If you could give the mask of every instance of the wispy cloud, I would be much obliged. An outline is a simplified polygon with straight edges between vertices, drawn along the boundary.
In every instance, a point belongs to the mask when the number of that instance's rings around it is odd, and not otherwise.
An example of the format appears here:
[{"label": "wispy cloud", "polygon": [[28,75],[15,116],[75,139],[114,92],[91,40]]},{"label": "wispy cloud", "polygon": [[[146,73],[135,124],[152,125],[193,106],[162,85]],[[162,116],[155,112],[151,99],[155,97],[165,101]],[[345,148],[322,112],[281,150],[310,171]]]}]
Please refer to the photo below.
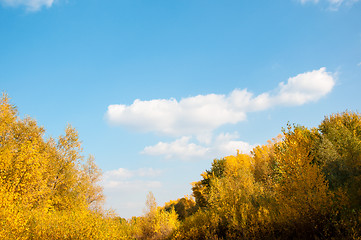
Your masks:
[{"label": "wispy cloud", "polygon": [[212,144],[212,150],[211,152],[212,156],[219,157],[217,158],[224,157],[230,155],[235,155],[237,150],[241,153],[243,153],[248,154],[257,144],[252,145],[249,143],[239,140],[240,136],[237,132],[233,133],[222,133],[217,136]]},{"label": "wispy cloud", "polygon": [[305,4],[309,2],[313,3],[317,3],[320,1],[318,0],[298,0],[302,3],[300,4]]},{"label": "wispy cloud", "polygon": [[145,147],[142,153],[148,155],[164,155],[166,159],[178,158],[184,160],[192,158],[202,157],[206,155],[209,150],[209,148],[198,145],[190,142],[190,137],[185,137],[185,136],[181,138],[169,143],[164,142],[160,142],[153,146],[149,146]]},{"label": "wispy cloud", "polygon": [[[332,73],[326,72],[326,68],[319,68],[321,69],[299,74],[294,77],[289,78],[286,83],[281,82],[277,88],[272,91],[263,93],[255,96],[246,89],[236,89],[227,95],[217,94],[200,95],[179,100],[173,99],[156,99],[147,101],[135,100],[131,105],[117,104],[108,106],[106,117],[111,124],[115,125],[119,125],[146,132],[153,132],[173,136],[196,136],[198,137],[210,135],[214,130],[225,124],[235,124],[245,120],[248,112],[261,111],[277,106],[295,106],[302,105],[306,103],[316,101],[330,92],[336,83]],[[182,141],[176,142],[172,144],[185,147],[186,138]],[[167,146],[160,143],[159,148]],[[205,149],[194,149],[193,150],[202,151]],[[152,150],[148,148],[148,152]]]},{"label": "wispy cloud", "polygon": [[158,169],[148,168],[142,168],[135,170],[131,170],[123,168],[118,168],[118,169],[107,171],[103,175],[103,179],[101,184],[106,192],[111,191],[123,191],[127,192],[140,191],[147,191],[150,189],[160,188],[163,184],[155,178],[159,177],[162,173],[162,171]]},{"label": "wispy cloud", "polygon": [[135,180],[133,181],[108,181],[104,186],[104,188],[108,188],[112,189],[133,191],[136,190],[146,190],[154,188],[160,188],[162,185],[160,181],[149,181],[139,180]]},{"label": "wispy cloud", "polygon": [[27,11],[37,11],[41,9],[42,7],[46,7],[48,8],[52,6],[55,1],[56,0],[0,0],[0,4],[1,3],[6,6],[14,7],[18,7],[22,6],[26,8]]},{"label": "wispy cloud", "polygon": [[202,142],[198,140],[194,139],[190,137],[182,137],[172,142],[168,143],[164,142],[160,142],[153,146],[149,146],[145,147],[142,153],[148,155],[162,156],[166,159],[189,160],[200,160],[217,158],[221,158],[225,156],[232,155],[236,154],[236,149],[243,153],[249,153],[254,147],[254,145],[238,140],[240,136],[236,133],[222,133],[207,142]]},{"label": "wispy cloud", "polygon": [[302,4],[311,3],[315,4],[322,3],[326,5],[328,10],[335,11],[337,11],[340,7],[344,5],[346,6],[350,6],[357,2],[359,2],[359,0],[300,0],[298,1]]},{"label": "wispy cloud", "polygon": [[143,199],[145,199],[147,192],[162,189],[163,185],[159,178],[163,172],[162,170],[150,168],[143,168],[132,170],[124,168],[113,169],[115,170],[106,171],[103,175],[103,179],[101,183],[104,188],[104,192],[107,197],[106,202],[107,207],[111,206],[116,208],[122,217],[130,217],[134,215],[141,215],[141,208],[144,204]]}]

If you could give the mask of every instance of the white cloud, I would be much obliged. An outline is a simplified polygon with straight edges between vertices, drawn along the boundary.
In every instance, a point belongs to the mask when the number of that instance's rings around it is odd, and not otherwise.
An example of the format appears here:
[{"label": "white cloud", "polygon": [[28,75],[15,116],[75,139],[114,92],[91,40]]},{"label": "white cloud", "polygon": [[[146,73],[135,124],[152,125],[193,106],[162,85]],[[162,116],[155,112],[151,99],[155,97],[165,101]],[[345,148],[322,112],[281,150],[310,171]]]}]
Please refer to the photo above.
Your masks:
[{"label": "white cloud", "polygon": [[360,61],[357,65],[357,66],[361,66],[361,62]]},{"label": "white cloud", "polygon": [[[135,100],[132,105],[128,106],[124,105],[109,105],[107,113],[107,118],[111,123],[121,125],[127,126],[144,131],[150,131],[162,133],[168,135],[173,135],[177,136],[197,134],[205,134],[222,125],[228,123],[236,123],[245,119],[245,112],[234,109],[230,102],[230,98],[224,95],[209,94],[207,95],[200,95],[193,97],[181,99],[179,102],[174,99],[159,99],[147,101]],[[240,91],[235,89],[235,92]]]},{"label": "white cloud", "polygon": [[107,180],[112,179],[110,180],[119,179],[128,179],[136,177],[156,177],[160,175],[162,173],[161,170],[159,170],[151,168],[142,168],[135,170],[130,170],[123,168],[118,168],[120,169],[111,170],[104,173],[104,179]]},{"label": "white cloud", "polygon": [[235,155],[237,150],[241,153],[249,154],[248,153],[257,145],[252,145],[248,143],[243,141],[237,140],[239,137],[238,133],[232,133],[234,134],[227,133],[223,133],[219,135],[218,135],[213,144],[213,149],[212,151],[214,155],[215,156],[219,158],[224,157],[230,155]]},{"label": "white cloud", "polygon": [[170,143],[160,142],[157,144],[153,146],[149,146],[145,147],[142,153],[148,155],[164,155],[166,159],[179,158],[183,160],[205,156],[209,149],[205,147],[193,143],[189,143],[190,137],[183,137],[181,138],[176,140]]},{"label": "white cloud", "polygon": [[51,7],[54,2],[54,0],[0,0],[0,2],[7,6],[14,7],[23,6],[29,11],[37,11],[41,9],[43,7],[47,7],[47,8]]},{"label": "white cloud", "polygon": [[123,179],[131,178],[134,174],[129,170],[123,168],[119,168],[119,169],[108,171],[104,174],[104,177],[107,178],[113,177]]},{"label": "white cloud", "polygon": [[[147,146],[143,149],[142,154],[157,156],[162,156],[166,159],[176,159],[180,160],[220,158],[229,155],[235,155],[237,149],[244,153],[249,153],[254,146],[246,142],[240,141],[238,134],[232,134],[226,133],[213,137],[213,131],[225,124],[235,124],[245,120],[248,112],[261,111],[277,106],[297,106],[316,101],[330,92],[335,84],[334,75],[326,71],[326,67],[321,69],[299,74],[290,78],[285,82],[281,82],[276,89],[255,96],[246,89],[236,89],[227,95],[219,94],[200,95],[193,97],[184,98],[179,101],[175,99],[159,99],[144,101],[137,99],[130,105],[110,105],[106,114],[108,121],[113,124],[120,125],[142,131],[159,133],[179,137],[171,142],[160,142],[151,146]],[[135,173],[119,169],[110,174],[126,177]]]},{"label": "white cloud", "polygon": [[[192,97],[184,98],[178,101],[175,99],[157,99],[146,101],[137,99],[130,105],[119,104],[109,105],[107,110],[106,117],[111,124],[120,125],[141,131],[159,133],[172,136],[197,136],[197,138],[207,141],[207,137],[216,129],[221,126],[227,124],[235,124],[245,120],[247,112],[260,111],[265,110],[275,106],[295,106],[304,104],[309,102],[316,101],[330,92],[335,84],[334,76],[323,68],[304,73],[288,79],[287,83],[281,82],[278,88],[272,91],[263,93],[257,96],[245,89],[235,89],[229,95],[217,94],[200,95]],[[171,146],[177,146],[184,149],[190,148],[194,151],[199,153],[206,150],[197,148],[195,146],[186,144],[186,138],[181,141],[168,145],[164,143],[160,143],[157,147],[148,148],[146,152],[150,153],[159,149]]]},{"label": "white cloud", "polygon": [[142,180],[126,181],[115,181],[111,180],[109,181],[108,181],[103,184],[104,188],[109,189],[126,190],[130,191],[139,190],[147,190],[149,189],[160,188],[162,185],[160,181],[146,181]]},{"label": "white cloud", "polygon": [[297,75],[296,77],[289,78],[287,84],[284,84],[282,81],[280,84],[280,90],[278,96],[275,97],[279,103],[289,105],[301,105],[307,102],[315,101],[319,100],[323,96],[324,96],[331,91],[335,84],[334,77],[330,74],[326,72],[326,68],[321,68],[321,69]]},{"label": "white cloud", "polygon": [[157,169],[149,168],[142,168],[135,170],[131,170],[123,168],[107,171],[103,175],[103,179],[102,184],[105,189],[117,189],[128,190],[141,189],[146,190],[150,188],[157,188],[161,186],[161,182],[157,181],[151,180],[151,178],[155,178],[161,175],[162,171]]},{"label": "white cloud", "polygon": [[146,195],[149,191],[157,191],[163,189],[163,183],[159,179],[163,172],[162,170],[150,168],[141,168],[133,170],[122,168],[106,171],[103,175],[103,179],[101,184],[104,188],[104,193],[106,197],[106,207],[115,207],[120,216],[129,218],[134,215],[140,215],[141,213],[142,206],[144,206],[144,202],[138,199],[145,199]]},{"label": "white cloud", "polygon": [[236,133],[231,134],[229,133],[221,133],[216,138],[211,138],[209,143],[198,141],[198,144],[190,141],[193,140],[189,137],[183,137],[172,142],[168,143],[164,142],[160,142],[153,146],[149,146],[145,147],[142,153],[147,155],[164,156],[165,159],[195,160],[200,160],[217,158],[221,158],[230,155],[235,155],[238,149],[242,153],[248,153],[256,146],[236,139],[240,136]]}]

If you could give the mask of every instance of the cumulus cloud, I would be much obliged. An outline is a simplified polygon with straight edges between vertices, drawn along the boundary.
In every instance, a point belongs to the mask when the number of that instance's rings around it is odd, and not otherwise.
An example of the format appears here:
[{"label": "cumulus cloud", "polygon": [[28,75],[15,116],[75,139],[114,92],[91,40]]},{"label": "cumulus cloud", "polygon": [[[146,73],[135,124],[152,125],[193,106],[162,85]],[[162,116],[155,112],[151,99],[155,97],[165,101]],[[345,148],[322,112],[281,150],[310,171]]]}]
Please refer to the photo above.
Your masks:
[{"label": "cumulus cloud", "polygon": [[[184,135],[191,135],[195,133],[199,134],[206,133],[226,123],[236,123],[245,119],[245,113],[242,111],[236,111],[231,104],[231,99],[224,95],[209,94],[181,99],[179,102],[175,99],[158,99],[147,101],[135,100],[132,105],[128,106],[120,104],[118,105],[109,105],[107,113],[107,117],[110,123],[118,125],[128,126],[137,130],[159,132],[168,135],[173,135],[177,136]],[[240,91],[235,89],[235,92]]]},{"label": "cumulus cloud", "polygon": [[319,100],[322,96],[324,96],[331,91],[335,84],[334,77],[330,74],[326,72],[326,68],[321,68],[321,69],[297,75],[297,76],[288,79],[288,81],[285,85],[282,81],[279,86],[280,87],[279,94],[275,98],[277,103],[288,105],[300,105],[304,104],[308,102],[315,101]]},{"label": "cumulus cloud", "polygon": [[[227,95],[223,94],[210,94],[184,98],[180,100],[173,99],[157,99],[146,101],[137,99],[130,105],[119,104],[109,105],[106,116],[110,124],[119,125],[146,132],[154,132],[172,136],[196,136],[200,138],[207,136],[214,130],[225,124],[235,124],[245,120],[248,112],[260,111],[268,109],[275,106],[295,106],[318,100],[330,92],[335,84],[335,80],[332,73],[326,72],[326,68],[319,68],[321,69],[300,74],[294,77],[289,78],[286,83],[281,82],[278,87],[272,91],[263,93],[256,96],[246,89],[236,89]],[[186,138],[168,145],[161,143],[156,147],[148,148],[145,152],[150,153],[159,149],[173,146],[182,149],[190,149],[194,152],[200,153],[205,150],[192,145],[187,144]]]},{"label": "cumulus cloud", "polygon": [[28,11],[37,11],[41,9],[43,7],[47,7],[47,8],[51,7],[54,2],[54,0],[0,0],[1,3],[7,6],[14,7],[24,6]]}]

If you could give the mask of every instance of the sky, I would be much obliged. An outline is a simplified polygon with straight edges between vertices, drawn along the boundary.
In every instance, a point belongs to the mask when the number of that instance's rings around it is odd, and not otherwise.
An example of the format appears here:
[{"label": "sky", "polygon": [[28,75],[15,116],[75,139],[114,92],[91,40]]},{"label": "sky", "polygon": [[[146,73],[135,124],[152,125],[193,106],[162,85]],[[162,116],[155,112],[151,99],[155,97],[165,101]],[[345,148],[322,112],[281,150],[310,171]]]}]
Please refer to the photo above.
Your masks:
[{"label": "sky", "polygon": [[121,217],[142,216],[147,193],[152,190],[159,205],[191,194],[191,183],[201,179],[200,173],[211,167],[212,160],[240,152],[247,153],[254,147],[276,137],[289,122],[315,128],[325,116],[346,110],[361,111],[361,0],[261,0],[255,1],[173,0],[0,0],[0,91],[7,93],[18,109],[20,117],[30,116],[46,129],[46,137],[56,137],[63,134],[68,123],[78,130],[85,157],[92,154],[103,173],[102,183],[107,200],[105,207],[114,209]]}]

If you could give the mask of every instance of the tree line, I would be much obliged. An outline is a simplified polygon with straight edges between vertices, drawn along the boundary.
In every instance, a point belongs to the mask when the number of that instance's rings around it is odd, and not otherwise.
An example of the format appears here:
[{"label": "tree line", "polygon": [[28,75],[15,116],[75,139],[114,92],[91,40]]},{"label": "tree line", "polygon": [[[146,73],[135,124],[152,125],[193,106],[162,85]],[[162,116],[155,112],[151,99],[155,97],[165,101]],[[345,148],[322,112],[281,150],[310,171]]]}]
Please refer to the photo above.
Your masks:
[{"label": "tree line", "polygon": [[147,210],[143,216],[124,219],[103,207],[104,198],[102,188],[99,183],[102,173],[96,165],[92,156],[85,158],[82,154],[81,144],[76,130],[68,125],[64,134],[56,139],[44,137],[45,130],[37,125],[36,121],[28,117],[20,120],[16,107],[11,104],[7,95],[3,94],[0,104],[0,239],[361,239],[361,115],[355,112],[347,111],[326,116],[319,126],[311,129],[298,125],[287,125],[281,134],[264,145],[255,147],[250,154],[237,153],[236,155],[214,160],[210,168],[201,174],[202,180],[192,183],[192,195],[168,202],[163,206],[158,206],[152,193],[148,195],[146,205]]}]

